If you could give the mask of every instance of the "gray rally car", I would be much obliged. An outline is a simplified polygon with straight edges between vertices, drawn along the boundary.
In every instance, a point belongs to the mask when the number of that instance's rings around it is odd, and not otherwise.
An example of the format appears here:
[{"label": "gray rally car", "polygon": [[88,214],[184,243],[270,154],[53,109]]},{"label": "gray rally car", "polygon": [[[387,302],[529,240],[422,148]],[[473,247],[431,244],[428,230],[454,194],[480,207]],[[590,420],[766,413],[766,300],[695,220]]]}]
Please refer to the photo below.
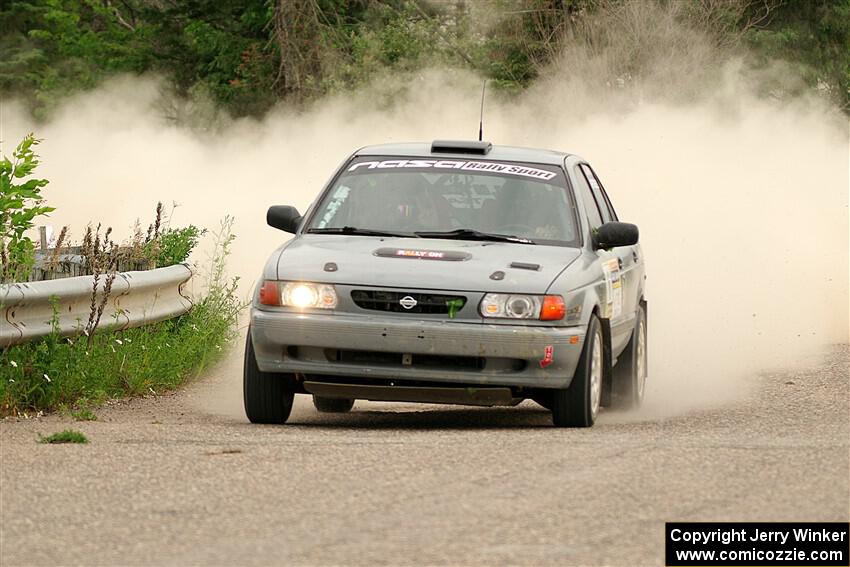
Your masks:
[{"label": "gray rally car", "polygon": [[296,235],[271,254],[254,294],[244,362],[244,405],[250,422],[283,423],[288,419],[295,393],[311,394],[319,411],[340,412],[351,410],[355,399],[479,405],[514,405],[529,397],[551,410],[555,426],[592,426],[602,405],[636,406],[643,400],[647,370],[647,312],[644,263],[636,226],[619,221],[603,186],[589,164],[579,156],[551,151],[492,145],[486,142],[436,141],[432,144],[413,143],[372,146],[358,150],[344,162],[303,216],[291,206],[271,206],[266,219],[271,226]]}]

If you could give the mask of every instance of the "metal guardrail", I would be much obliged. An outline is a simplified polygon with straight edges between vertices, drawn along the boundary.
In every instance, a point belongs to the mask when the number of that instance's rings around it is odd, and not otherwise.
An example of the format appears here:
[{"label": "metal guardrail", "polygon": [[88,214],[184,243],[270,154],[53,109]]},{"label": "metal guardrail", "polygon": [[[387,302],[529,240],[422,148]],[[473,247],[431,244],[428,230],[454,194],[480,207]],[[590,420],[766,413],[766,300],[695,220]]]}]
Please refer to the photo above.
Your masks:
[{"label": "metal guardrail", "polygon": [[[52,328],[51,320],[56,312],[59,332],[63,337],[82,333],[90,314],[93,276],[81,276],[54,280],[22,283],[0,284],[0,348],[21,343],[51,334]],[[187,312],[193,305],[184,287],[193,274],[185,263],[172,266],[146,271],[132,271],[117,274],[102,314],[98,330],[120,330],[152,323],[175,317]],[[101,301],[104,276],[100,277],[97,302]],[[55,309],[52,298],[56,298]]]}]

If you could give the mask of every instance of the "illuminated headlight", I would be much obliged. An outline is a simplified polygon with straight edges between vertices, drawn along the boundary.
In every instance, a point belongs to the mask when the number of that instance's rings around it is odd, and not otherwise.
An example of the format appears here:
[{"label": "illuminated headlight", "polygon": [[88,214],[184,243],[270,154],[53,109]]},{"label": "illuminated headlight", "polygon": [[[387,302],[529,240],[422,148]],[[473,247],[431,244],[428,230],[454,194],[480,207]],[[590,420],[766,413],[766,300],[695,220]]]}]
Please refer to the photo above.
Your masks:
[{"label": "illuminated headlight", "polygon": [[486,293],[479,306],[479,313],[486,318],[558,320],[564,318],[565,305],[562,297],[558,295],[541,296],[537,295],[511,294]]},{"label": "illuminated headlight", "polygon": [[284,306],[302,309],[310,308],[333,309],[337,306],[338,301],[335,289],[332,285],[301,282],[287,282],[265,281],[260,289],[259,295],[260,303],[266,305]]},{"label": "illuminated headlight", "polygon": [[315,308],[332,309],[336,307],[337,303],[337,296],[334,287],[330,285],[296,282],[288,282],[282,285],[281,304],[285,306],[300,308]]}]

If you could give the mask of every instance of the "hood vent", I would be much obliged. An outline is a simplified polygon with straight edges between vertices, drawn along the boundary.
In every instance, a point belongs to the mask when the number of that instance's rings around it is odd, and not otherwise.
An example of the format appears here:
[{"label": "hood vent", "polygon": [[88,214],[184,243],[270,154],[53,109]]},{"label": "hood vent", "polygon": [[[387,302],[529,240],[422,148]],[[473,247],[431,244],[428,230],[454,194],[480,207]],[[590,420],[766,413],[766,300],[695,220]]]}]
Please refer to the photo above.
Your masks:
[{"label": "hood vent", "polygon": [[534,271],[539,271],[541,267],[539,264],[531,263],[516,262],[512,262],[509,267],[513,268],[522,269]]}]

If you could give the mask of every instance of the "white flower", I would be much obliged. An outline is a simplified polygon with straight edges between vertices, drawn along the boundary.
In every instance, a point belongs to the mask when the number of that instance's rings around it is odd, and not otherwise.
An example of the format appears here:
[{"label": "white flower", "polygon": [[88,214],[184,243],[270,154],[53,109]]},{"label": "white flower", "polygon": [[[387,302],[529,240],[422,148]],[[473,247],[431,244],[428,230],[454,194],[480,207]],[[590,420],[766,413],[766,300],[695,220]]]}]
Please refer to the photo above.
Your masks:
[{"label": "white flower", "polygon": [[10,384],[11,383],[13,383],[16,381],[13,379],[9,379]]},{"label": "white flower", "polygon": [[43,376],[45,380],[49,383],[52,382],[52,381],[49,376],[45,373],[44,372]]},{"label": "white flower", "polygon": [[17,368],[17,363],[13,360],[10,361],[11,366]]},{"label": "white flower", "polygon": [[115,342],[120,345],[123,345],[123,341],[120,339],[115,339]]}]

